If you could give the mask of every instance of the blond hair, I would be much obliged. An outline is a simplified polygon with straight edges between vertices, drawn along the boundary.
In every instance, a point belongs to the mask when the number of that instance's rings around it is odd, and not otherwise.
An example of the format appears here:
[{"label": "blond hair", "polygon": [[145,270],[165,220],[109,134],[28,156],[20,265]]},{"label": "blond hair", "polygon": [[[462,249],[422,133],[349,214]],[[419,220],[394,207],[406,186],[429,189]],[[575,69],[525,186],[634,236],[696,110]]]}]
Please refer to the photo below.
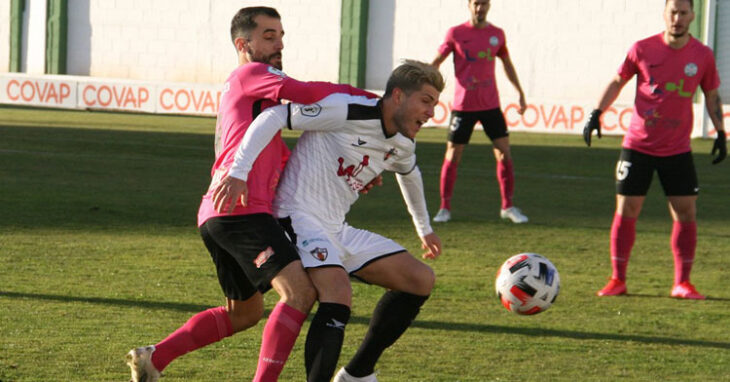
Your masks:
[{"label": "blond hair", "polygon": [[408,94],[421,89],[424,84],[432,85],[438,92],[442,92],[445,85],[444,80],[440,72],[433,66],[419,61],[406,59],[402,64],[393,70],[387,82],[384,98],[388,98],[392,93],[393,89],[398,88]]}]

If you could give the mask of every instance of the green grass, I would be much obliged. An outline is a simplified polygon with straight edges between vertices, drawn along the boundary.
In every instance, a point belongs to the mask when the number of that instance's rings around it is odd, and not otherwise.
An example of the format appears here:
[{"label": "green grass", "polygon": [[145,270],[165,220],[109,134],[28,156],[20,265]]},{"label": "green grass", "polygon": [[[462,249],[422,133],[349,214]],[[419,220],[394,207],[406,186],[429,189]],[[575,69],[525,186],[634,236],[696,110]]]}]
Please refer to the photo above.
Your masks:
[{"label": "green grass", "polygon": [[[482,133],[476,131],[459,171],[452,222],[435,227],[444,244],[444,256],[430,263],[438,277],[436,289],[409,331],[382,358],[377,367],[381,381],[611,381],[618,380],[685,381],[730,380],[730,292],[725,284],[728,277],[730,162],[710,166],[710,141],[694,141],[695,159],[702,189],[698,204],[698,241],[693,283],[711,298],[705,301],[681,301],[668,297],[673,275],[669,238],[671,223],[661,188],[655,179],[637,227],[637,239],[629,269],[629,296],[613,298],[593,297],[609,276],[608,235],[614,207],[613,171],[621,141],[606,137],[587,150],[579,136],[513,134],[511,138],[516,172],[516,203],[530,216],[530,224],[517,226],[498,220],[499,198],[491,149]],[[129,378],[122,356],[132,347],[158,342],[199,310],[223,303],[212,264],[195,228],[196,208],[208,182],[213,155],[213,119],[205,118],[63,111],[0,107],[0,381],[123,381]],[[519,317],[503,310],[493,293],[494,272],[507,257],[526,250],[544,254],[560,269],[563,290],[552,309],[533,317]],[[178,359],[166,369],[164,381],[217,381],[250,380],[255,370],[262,323],[257,327]],[[420,255],[421,249],[393,177],[386,173],[384,186],[359,199],[348,218],[352,225],[385,234]],[[446,131],[426,128],[419,136],[418,153],[432,215],[438,207],[438,180]],[[348,326],[340,364],[347,362],[359,343],[381,289],[356,283],[352,320]],[[303,381],[303,334],[280,380]],[[278,296],[268,293],[265,306],[270,310]]]}]

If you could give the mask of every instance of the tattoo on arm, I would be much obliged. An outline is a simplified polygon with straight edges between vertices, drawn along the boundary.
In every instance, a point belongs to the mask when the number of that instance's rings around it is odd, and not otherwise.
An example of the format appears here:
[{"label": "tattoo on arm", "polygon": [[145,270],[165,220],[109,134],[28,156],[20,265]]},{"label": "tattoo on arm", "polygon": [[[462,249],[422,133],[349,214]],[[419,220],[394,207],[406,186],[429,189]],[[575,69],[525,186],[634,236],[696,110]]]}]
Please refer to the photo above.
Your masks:
[{"label": "tattoo on arm", "polygon": [[716,109],[715,111],[716,115],[715,115],[718,119],[721,125],[722,125],[723,119],[723,113],[721,97],[717,94],[716,101]]}]

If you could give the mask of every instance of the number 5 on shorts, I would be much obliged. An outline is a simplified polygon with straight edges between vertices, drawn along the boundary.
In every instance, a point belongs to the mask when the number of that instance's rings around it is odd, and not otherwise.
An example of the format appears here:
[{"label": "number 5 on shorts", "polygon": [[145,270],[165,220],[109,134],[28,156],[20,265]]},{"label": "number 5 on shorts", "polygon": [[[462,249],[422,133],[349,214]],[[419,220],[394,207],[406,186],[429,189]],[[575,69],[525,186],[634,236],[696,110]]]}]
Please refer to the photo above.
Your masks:
[{"label": "number 5 on shorts", "polygon": [[632,163],[627,161],[621,160],[620,159],[617,163],[616,170],[616,180],[618,181],[622,181],[626,179],[629,173],[629,170],[632,164]]}]

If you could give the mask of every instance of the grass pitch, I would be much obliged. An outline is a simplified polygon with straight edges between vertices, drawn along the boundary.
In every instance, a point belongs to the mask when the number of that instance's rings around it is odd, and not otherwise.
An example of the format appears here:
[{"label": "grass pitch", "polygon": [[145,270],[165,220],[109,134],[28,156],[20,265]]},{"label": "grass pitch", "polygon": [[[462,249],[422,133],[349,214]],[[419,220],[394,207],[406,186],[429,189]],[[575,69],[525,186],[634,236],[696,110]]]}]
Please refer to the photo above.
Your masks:
[{"label": "grass pitch", "polygon": [[[730,380],[730,292],[728,288],[730,160],[714,167],[708,154],[712,141],[692,142],[702,191],[698,203],[698,244],[692,282],[710,298],[705,301],[685,301],[668,298],[674,272],[669,242],[671,223],[660,185],[655,181],[637,225],[637,239],[629,268],[629,297],[596,298],[594,294],[610,276],[608,237],[614,206],[613,172],[621,140],[605,137],[588,150],[579,136],[511,134],[516,176],[515,202],[530,218],[528,225],[513,225],[498,219],[499,195],[491,149],[485,136],[476,131],[459,170],[451,223],[433,225],[444,243],[445,254],[431,264],[438,277],[436,289],[409,331],[385,353],[377,367],[381,381],[589,381],[642,380],[685,381]],[[199,199],[207,186],[213,155],[213,119],[0,107],[0,381],[126,381],[130,376],[122,358],[130,348],[158,342],[196,312],[223,303],[212,264],[194,225]],[[493,285],[496,269],[507,257],[526,250],[546,255],[559,269],[563,288],[553,308],[536,316],[520,317],[505,311],[494,296]],[[176,360],[165,371],[164,381],[218,381],[251,380],[255,369],[262,324],[256,327]],[[421,249],[393,176],[385,174],[385,185],[359,200],[347,218],[352,225],[385,234],[420,255]],[[438,208],[438,181],[446,131],[426,128],[418,137],[418,154],[432,216]],[[381,289],[355,282],[353,316],[347,331],[340,363],[345,364],[359,344]],[[281,381],[304,381],[302,334],[283,373]],[[270,310],[278,297],[272,292],[265,297]],[[290,144],[296,135],[287,132]]]}]

